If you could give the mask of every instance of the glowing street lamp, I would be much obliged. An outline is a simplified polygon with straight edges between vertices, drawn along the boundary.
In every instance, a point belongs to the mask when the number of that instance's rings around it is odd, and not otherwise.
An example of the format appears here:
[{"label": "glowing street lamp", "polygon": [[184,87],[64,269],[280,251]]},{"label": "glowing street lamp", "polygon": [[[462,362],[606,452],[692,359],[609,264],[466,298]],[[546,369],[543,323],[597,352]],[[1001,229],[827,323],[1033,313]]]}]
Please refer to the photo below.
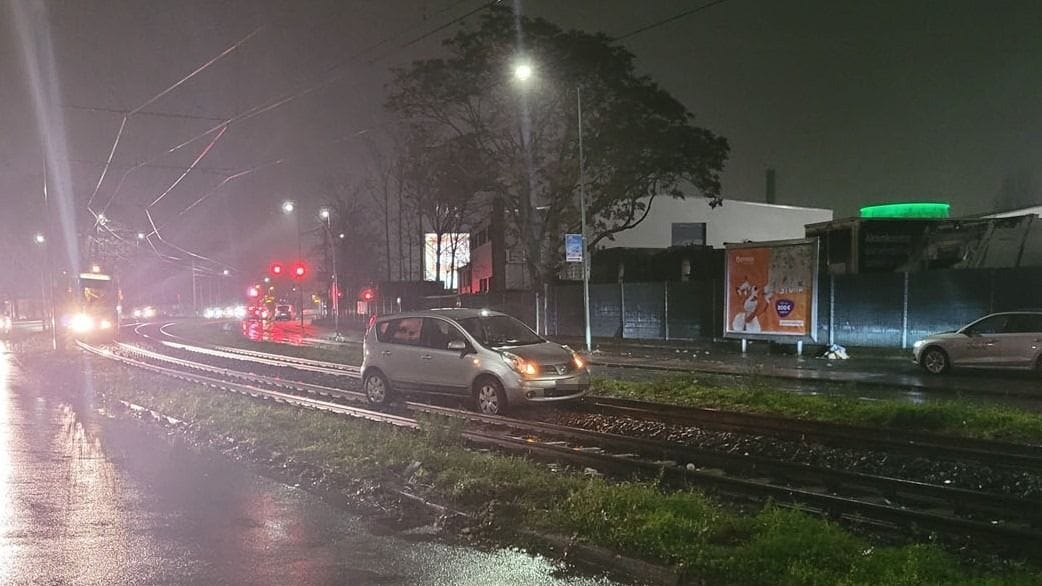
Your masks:
[{"label": "glowing street lamp", "polygon": [[[585,163],[583,145],[583,131],[582,96],[580,86],[575,86],[577,110],[579,170],[580,212],[581,229],[583,245],[583,289],[585,332],[585,341],[587,352],[591,351],[592,347],[590,317],[589,284],[590,270],[590,252],[587,246],[588,241],[586,212],[587,208],[585,189]],[[514,69],[514,78],[520,82],[527,83],[535,72],[533,68],[528,62],[523,62],[516,65]]]},{"label": "glowing street lamp", "polygon": [[514,73],[515,78],[523,82],[529,80],[532,76],[534,71],[531,65],[527,63],[521,63],[515,66]]},{"label": "glowing street lamp", "polygon": [[324,207],[319,210],[319,217],[323,220],[329,220],[331,213],[329,209]]},{"label": "glowing street lamp", "polygon": [[36,233],[34,236],[34,241],[38,244],[44,244],[46,241],[44,234],[40,233]]}]

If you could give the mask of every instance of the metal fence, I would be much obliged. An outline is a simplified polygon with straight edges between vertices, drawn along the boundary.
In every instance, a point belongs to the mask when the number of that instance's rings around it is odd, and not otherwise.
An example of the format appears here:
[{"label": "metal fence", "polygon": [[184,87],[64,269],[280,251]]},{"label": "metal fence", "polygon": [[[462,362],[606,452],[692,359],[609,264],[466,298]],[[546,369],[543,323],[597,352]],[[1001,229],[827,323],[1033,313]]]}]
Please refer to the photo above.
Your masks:
[{"label": "metal fence", "polygon": [[[918,338],[941,331],[952,330],[990,312],[1042,307],[1042,268],[945,270],[923,272],[824,276],[818,286],[818,342],[855,346],[908,347]],[[685,340],[718,338],[723,332],[723,287],[720,279],[684,282],[590,284],[591,333],[595,337],[650,340]],[[580,337],[584,335],[582,285],[554,285],[541,293],[516,291],[459,297],[458,304],[467,307],[486,307],[515,315],[542,333],[553,336]]]}]

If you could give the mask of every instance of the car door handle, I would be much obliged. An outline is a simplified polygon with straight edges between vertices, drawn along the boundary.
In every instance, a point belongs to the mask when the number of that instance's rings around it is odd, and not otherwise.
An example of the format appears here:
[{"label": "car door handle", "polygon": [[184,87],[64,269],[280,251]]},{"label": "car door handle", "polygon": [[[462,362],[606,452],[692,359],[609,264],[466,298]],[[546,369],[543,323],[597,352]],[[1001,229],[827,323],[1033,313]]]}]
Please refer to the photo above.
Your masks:
[{"label": "car door handle", "polygon": [[430,360],[433,358],[432,355],[428,354],[423,354],[425,355],[421,355],[421,359],[426,360]]},{"label": "car door handle", "polygon": [[983,343],[986,346],[993,346],[997,344],[997,341],[995,340],[989,340]]},{"label": "car door handle", "polygon": [[386,356],[390,356],[392,353],[392,351],[388,350],[383,350],[385,351],[381,351],[381,355]]}]

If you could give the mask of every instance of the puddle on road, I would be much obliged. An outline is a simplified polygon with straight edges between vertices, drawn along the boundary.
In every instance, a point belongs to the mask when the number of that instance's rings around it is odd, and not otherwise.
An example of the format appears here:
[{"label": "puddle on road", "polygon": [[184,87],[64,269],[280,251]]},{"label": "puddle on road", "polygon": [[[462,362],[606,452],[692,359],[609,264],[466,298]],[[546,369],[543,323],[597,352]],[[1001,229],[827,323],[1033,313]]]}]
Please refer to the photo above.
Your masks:
[{"label": "puddle on road", "polygon": [[82,371],[69,369],[69,381],[81,384],[79,398],[62,394],[60,381],[48,381],[47,389],[32,387],[19,378],[7,356],[0,354],[0,584],[37,583],[113,584],[166,583],[189,584],[249,583],[453,585],[476,584],[579,586],[614,584],[608,578],[585,575],[558,561],[512,549],[484,551],[438,542],[431,525],[364,518],[336,507],[310,493],[259,476],[219,455],[187,446],[175,437],[165,439],[157,428],[101,416],[84,396],[92,396]]}]

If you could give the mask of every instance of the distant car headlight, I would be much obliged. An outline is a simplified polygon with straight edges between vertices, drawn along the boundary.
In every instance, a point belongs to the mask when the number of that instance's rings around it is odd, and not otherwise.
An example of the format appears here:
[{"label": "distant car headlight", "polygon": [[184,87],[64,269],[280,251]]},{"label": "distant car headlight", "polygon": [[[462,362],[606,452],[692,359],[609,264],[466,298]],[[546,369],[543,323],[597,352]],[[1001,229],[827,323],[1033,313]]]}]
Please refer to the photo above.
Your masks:
[{"label": "distant car headlight", "polygon": [[81,313],[73,315],[69,323],[69,328],[76,333],[85,333],[93,330],[95,326],[93,318],[87,314]]},{"label": "distant car headlight", "polygon": [[111,329],[112,325],[111,321],[107,320],[108,319],[104,319],[100,321],[99,325],[100,329]]},{"label": "distant car headlight", "polygon": [[243,306],[239,306],[234,309],[234,316],[240,319],[245,318],[247,314],[247,309]]},{"label": "distant car headlight", "polygon": [[133,317],[136,318],[141,318],[143,314],[142,310],[138,309],[135,309],[132,313]]},{"label": "distant car headlight", "polygon": [[142,309],[142,315],[147,318],[151,318],[156,316],[156,311],[154,308],[150,307],[146,307],[143,311]]}]

